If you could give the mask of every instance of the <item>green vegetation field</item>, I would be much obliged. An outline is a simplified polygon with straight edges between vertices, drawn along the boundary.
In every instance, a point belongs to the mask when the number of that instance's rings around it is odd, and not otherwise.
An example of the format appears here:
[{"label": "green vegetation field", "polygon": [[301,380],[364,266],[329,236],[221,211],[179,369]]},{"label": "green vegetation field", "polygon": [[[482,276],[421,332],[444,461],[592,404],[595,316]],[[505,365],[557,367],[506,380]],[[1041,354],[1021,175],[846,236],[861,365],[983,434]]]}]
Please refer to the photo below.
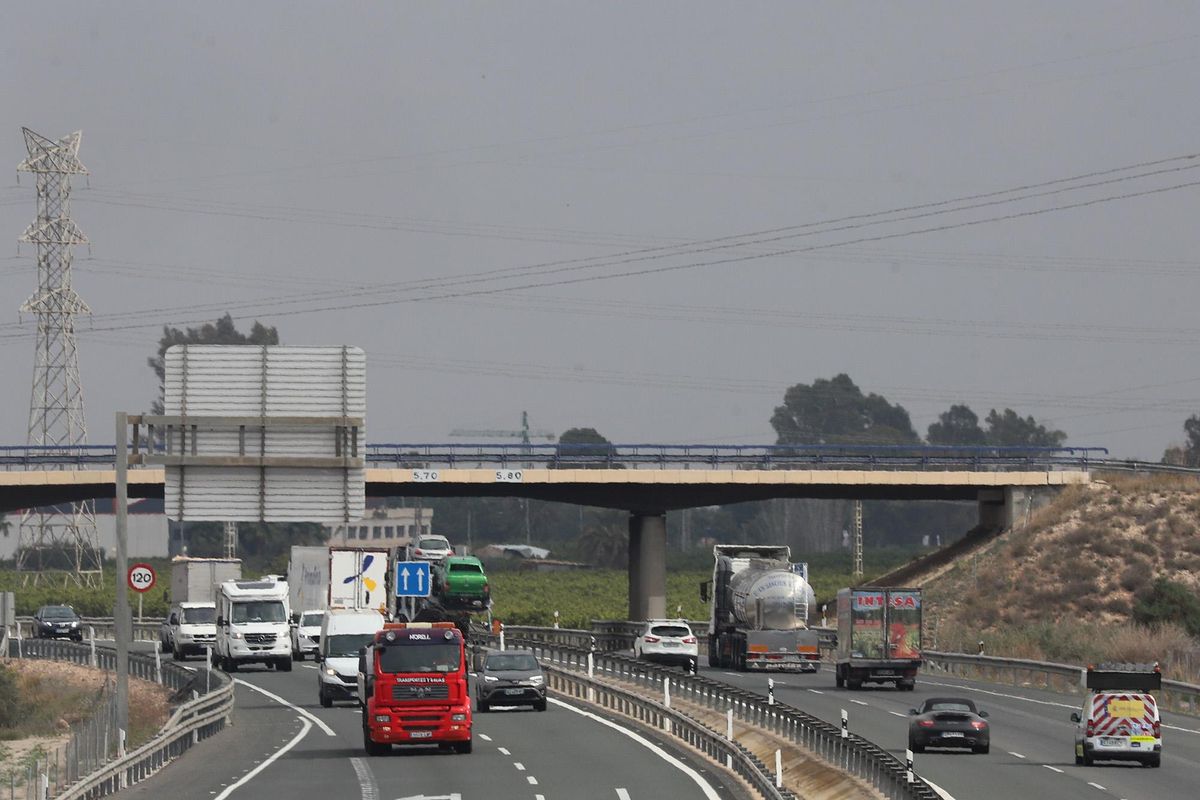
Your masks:
[{"label": "green vegetation field", "polygon": [[[0,591],[14,591],[18,615],[25,616],[32,615],[42,605],[63,604],[72,606],[82,617],[112,617],[115,600],[115,576],[110,564],[106,566],[101,587],[82,587],[75,584],[65,572],[46,571],[35,577],[34,573],[0,569]],[[156,585],[143,596],[143,615],[149,617],[164,617],[168,611],[167,588],[170,581],[170,565],[166,559],[150,559],[138,562],[151,564],[157,575]],[[137,613],[137,594],[129,590],[130,603],[133,613]],[[120,581],[124,585],[125,577]]]},{"label": "green vegetation field", "polygon": [[[587,629],[592,619],[625,619],[628,615],[627,573],[623,570],[593,570],[538,572],[522,571],[494,571],[489,574],[494,602],[493,615],[509,625],[552,625],[554,610],[560,611],[560,626]],[[707,606],[699,598],[699,583],[711,579],[711,569],[703,570],[668,570],[667,583],[667,611],[673,616],[681,606],[680,616],[692,620],[707,619]],[[832,597],[838,589],[850,585],[851,571],[848,555],[842,553],[820,554],[810,560],[810,576],[817,598]],[[865,564],[867,577],[884,573],[908,561],[915,553],[904,550],[886,550],[872,554]],[[818,608],[813,617],[820,617]]]}]

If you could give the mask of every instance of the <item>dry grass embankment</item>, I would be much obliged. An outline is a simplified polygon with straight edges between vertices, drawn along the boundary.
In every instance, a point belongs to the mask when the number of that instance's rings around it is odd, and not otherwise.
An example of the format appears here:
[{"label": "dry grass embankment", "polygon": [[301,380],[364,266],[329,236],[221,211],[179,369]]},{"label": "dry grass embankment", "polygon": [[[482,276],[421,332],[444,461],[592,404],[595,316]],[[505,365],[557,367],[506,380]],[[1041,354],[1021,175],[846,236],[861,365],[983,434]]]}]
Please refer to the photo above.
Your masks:
[{"label": "dry grass embankment", "polygon": [[980,638],[989,654],[1075,663],[1103,660],[1160,661],[1171,678],[1196,681],[1200,678],[1200,643],[1177,624],[1145,626],[1133,622],[1134,606],[1161,577],[1197,592],[1200,588],[1200,485],[1193,479],[1159,476],[1148,478],[1120,477],[1082,487],[1069,487],[1048,506],[1035,514],[1029,524],[986,543],[951,567],[925,578],[928,644],[935,649],[974,652]]},{"label": "dry grass embankment", "polygon": [[[10,660],[0,664],[0,774],[23,774],[25,765],[36,758],[42,760],[62,748],[69,739],[72,729],[103,709],[105,686],[112,681],[112,674],[68,663],[37,660]],[[154,683],[130,678],[130,747],[135,747],[151,738],[166,721],[169,714],[168,690]]]}]

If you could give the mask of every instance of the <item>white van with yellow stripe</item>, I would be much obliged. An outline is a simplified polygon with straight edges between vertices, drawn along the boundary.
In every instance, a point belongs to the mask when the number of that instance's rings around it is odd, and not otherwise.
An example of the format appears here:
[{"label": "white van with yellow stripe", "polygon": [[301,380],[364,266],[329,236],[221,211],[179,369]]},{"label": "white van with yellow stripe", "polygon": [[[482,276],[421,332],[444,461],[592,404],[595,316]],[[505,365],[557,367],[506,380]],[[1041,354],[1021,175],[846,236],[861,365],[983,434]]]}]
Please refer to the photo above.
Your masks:
[{"label": "white van with yellow stripe", "polygon": [[1150,692],[1161,688],[1161,675],[1158,665],[1124,664],[1104,664],[1099,666],[1089,666],[1084,676],[1084,684],[1089,691],[1081,713],[1072,713],[1071,720],[1077,723],[1075,738],[1075,764],[1090,766],[1095,760],[1135,760],[1151,767],[1160,767],[1162,743],[1159,711],[1155,697]]}]

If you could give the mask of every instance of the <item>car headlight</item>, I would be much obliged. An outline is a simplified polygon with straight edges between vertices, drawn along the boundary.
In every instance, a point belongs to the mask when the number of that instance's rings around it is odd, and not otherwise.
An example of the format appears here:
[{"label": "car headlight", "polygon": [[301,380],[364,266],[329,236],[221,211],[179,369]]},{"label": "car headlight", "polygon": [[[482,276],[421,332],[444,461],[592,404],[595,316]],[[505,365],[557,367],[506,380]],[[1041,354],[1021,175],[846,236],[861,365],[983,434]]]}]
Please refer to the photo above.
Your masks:
[{"label": "car headlight", "polygon": [[489,675],[484,675],[484,682],[498,682],[499,678]]},{"label": "car headlight", "polygon": [[538,675],[539,676],[534,676],[528,681],[529,685],[536,686],[541,686],[544,682],[544,676]]},{"label": "car headlight", "polygon": [[77,621],[72,621],[70,627],[74,628],[78,628],[79,626],[79,622]]},{"label": "car headlight", "polygon": [[373,719],[377,722],[386,723],[390,722],[390,717],[385,714],[376,714]]},{"label": "car headlight", "polygon": [[326,675],[333,676],[337,676],[336,670],[330,667],[326,667],[324,671]]},{"label": "car headlight", "polygon": [[236,639],[242,639],[243,637],[242,633],[236,630],[232,630],[230,634],[231,638]]},{"label": "car headlight", "polygon": [[465,713],[457,713],[451,715],[451,720],[457,722],[461,722],[466,720],[467,716]]}]

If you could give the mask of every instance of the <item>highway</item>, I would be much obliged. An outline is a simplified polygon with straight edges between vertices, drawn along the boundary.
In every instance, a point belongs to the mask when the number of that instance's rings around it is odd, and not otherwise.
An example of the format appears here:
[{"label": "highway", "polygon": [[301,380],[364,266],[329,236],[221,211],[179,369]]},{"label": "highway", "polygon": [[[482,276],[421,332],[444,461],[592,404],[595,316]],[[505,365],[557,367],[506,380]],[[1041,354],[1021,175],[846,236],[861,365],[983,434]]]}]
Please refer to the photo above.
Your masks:
[{"label": "highway", "polygon": [[[1090,767],[1075,766],[1073,757],[1074,725],[1068,717],[1082,706],[1082,697],[964,680],[937,674],[922,673],[914,692],[899,692],[887,686],[856,691],[835,688],[832,669],[826,664],[817,675],[774,674],[776,699],[840,726],[841,709],[848,710],[850,730],[888,749],[903,761],[907,742],[908,711],[927,697],[947,695],[967,696],[991,716],[991,753],[977,756],[965,751],[929,751],[915,756],[916,771],[957,800],[1063,798],[1094,800],[1109,797],[1129,800],[1196,797],[1200,792],[1200,718],[1163,714],[1164,751],[1161,769],[1153,769],[1134,764],[1105,763]],[[701,675],[766,695],[768,676],[761,673],[738,673],[701,666]]]},{"label": "highway", "polygon": [[[348,800],[399,800],[413,798],[456,800],[551,800],[555,798],[589,800],[640,800],[644,798],[698,798],[702,800],[743,800],[747,795],[699,759],[681,752],[667,740],[553,699],[546,713],[516,708],[474,716],[474,753],[467,755],[443,753],[434,748],[394,749],[390,755],[370,759],[363,753],[360,714],[353,702],[322,709],[317,701],[315,663],[295,663],[293,672],[283,673],[252,667],[239,671],[233,725],[147,780],[122,793],[131,798],[173,797],[179,800],[232,800],[322,796]],[[187,665],[202,670],[203,661],[189,661]]]}]

